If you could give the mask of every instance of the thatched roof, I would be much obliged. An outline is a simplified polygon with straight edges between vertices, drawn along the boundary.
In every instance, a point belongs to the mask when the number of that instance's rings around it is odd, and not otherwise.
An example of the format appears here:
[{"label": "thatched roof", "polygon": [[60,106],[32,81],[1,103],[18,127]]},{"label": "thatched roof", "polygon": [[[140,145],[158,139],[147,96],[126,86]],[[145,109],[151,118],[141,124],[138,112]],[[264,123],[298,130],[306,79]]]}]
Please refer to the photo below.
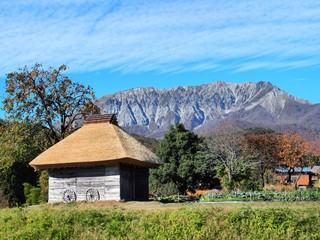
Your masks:
[{"label": "thatched roof", "polygon": [[38,169],[62,168],[67,167],[77,167],[103,165],[112,164],[116,162],[128,163],[141,166],[150,167],[154,167],[160,165],[162,162],[157,156],[126,132],[119,127],[115,125],[116,121],[114,117],[108,117],[105,115],[101,115],[106,121],[97,121],[97,116],[94,116],[87,119],[84,126],[70,135],[41,154],[29,163],[33,168]]}]

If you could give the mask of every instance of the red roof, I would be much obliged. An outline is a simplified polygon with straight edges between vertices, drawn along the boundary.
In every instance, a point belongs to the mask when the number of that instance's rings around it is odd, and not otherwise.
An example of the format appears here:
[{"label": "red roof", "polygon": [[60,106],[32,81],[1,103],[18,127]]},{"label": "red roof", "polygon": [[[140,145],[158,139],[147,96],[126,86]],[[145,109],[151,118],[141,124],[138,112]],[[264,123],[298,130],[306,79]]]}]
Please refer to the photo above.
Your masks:
[{"label": "red roof", "polygon": [[308,186],[309,184],[309,176],[307,175],[301,175],[298,180],[298,186]]}]

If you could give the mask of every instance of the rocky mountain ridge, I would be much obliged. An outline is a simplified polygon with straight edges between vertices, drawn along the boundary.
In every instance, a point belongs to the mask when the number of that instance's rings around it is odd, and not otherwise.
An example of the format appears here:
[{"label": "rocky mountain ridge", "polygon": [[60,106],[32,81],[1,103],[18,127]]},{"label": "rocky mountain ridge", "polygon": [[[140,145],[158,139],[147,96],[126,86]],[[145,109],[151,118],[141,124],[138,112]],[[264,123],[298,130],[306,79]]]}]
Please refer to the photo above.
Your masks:
[{"label": "rocky mountain ridge", "polygon": [[275,128],[281,128],[281,126],[290,126],[294,128],[301,128],[306,127],[318,130],[320,129],[316,121],[320,115],[320,104],[312,104],[307,101],[292,96],[281,90],[277,87],[268,82],[246,83],[236,84],[219,81],[214,83],[199,86],[177,87],[171,89],[139,88],[132,89],[105,96],[98,100],[98,105],[101,109],[103,113],[113,113],[117,114],[119,125],[123,127],[129,132],[151,137],[162,137],[171,124],[182,123],[189,129],[201,134],[209,132],[219,125],[223,124],[226,120],[245,123],[249,126],[255,126]]}]

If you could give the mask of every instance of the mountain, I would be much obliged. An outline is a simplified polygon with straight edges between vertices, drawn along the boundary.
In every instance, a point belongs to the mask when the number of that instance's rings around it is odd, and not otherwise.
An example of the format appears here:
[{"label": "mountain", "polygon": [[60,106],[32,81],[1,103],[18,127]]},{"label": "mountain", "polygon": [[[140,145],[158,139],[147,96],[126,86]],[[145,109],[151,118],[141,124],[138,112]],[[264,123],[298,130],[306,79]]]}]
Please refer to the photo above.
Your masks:
[{"label": "mountain", "polygon": [[312,133],[320,131],[320,126],[317,121],[320,117],[320,104],[312,104],[305,100],[294,97],[281,90],[277,87],[268,82],[248,83],[235,84],[219,81],[214,83],[197,86],[178,87],[170,89],[142,88],[137,88],[124,91],[102,97],[97,102],[103,113],[113,113],[117,114],[119,125],[123,127],[129,132],[151,137],[160,138],[165,133],[172,124],[183,123],[187,128],[200,134],[204,134],[213,131],[214,128],[227,124],[235,125],[241,127],[267,127],[279,131],[283,131],[287,130],[294,131],[298,130],[305,131]]}]

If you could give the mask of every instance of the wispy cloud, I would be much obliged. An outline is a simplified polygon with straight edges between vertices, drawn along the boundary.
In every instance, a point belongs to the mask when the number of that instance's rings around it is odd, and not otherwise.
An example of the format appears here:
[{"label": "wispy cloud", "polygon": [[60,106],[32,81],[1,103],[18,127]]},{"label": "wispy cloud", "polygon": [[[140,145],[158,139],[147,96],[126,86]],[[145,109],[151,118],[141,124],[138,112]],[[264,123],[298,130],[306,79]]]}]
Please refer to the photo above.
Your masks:
[{"label": "wispy cloud", "polygon": [[221,0],[211,1],[149,1],[145,0],[125,1],[98,1],[78,0],[68,1],[57,0],[47,1],[1,0],[0,5],[0,75],[13,71],[22,66],[41,62],[52,67],[66,63],[72,72],[104,69],[123,72],[142,72],[147,71],[170,72],[214,70],[224,68],[233,71],[246,71],[254,69],[296,68],[320,65],[320,1],[297,1],[225,1]]}]

